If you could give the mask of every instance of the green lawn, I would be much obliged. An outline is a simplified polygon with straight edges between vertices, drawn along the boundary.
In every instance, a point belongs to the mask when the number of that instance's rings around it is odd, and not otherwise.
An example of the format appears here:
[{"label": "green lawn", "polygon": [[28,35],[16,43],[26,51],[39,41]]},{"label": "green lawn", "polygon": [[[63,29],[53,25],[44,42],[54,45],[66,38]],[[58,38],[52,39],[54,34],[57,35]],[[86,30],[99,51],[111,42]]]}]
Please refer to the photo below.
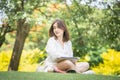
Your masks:
[{"label": "green lawn", "polygon": [[75,73],[71,74],[70,73],[68,74],[53,73],[48,73],[34,72],[0,72],[0,80],[120,80],[120,77],[114,76],[106,76],[102,75],[88,74],[73,74]]}]

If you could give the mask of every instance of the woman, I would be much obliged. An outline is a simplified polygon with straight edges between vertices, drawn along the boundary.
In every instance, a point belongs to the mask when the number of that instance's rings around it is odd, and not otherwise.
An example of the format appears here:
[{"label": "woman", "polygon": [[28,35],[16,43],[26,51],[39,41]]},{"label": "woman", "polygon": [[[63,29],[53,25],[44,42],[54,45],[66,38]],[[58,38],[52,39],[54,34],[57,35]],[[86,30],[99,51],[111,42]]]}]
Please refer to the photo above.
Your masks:
[{"label": "woman", "polygon": [[70,61],[71,60],[66,60],[59,62],[57,62],[57,59],[61,57],[73,57],[72,44],[69,38],[69,34],[67,28],[65,24],[62,20],[55,20],[52,24],[49,30],[49,35],[50,37],[47,43],[46,47],[46,51],[48,54],[48,55],[44,63],[44,66],[43,67],[38,69],[38,71],[51,72],[56,71],[54,72],[65,73],[69,70],[74,70],[79,73],[85,72],[87,69],[88,71],[89,65],[87,62],[82,62],[78,63]]}]

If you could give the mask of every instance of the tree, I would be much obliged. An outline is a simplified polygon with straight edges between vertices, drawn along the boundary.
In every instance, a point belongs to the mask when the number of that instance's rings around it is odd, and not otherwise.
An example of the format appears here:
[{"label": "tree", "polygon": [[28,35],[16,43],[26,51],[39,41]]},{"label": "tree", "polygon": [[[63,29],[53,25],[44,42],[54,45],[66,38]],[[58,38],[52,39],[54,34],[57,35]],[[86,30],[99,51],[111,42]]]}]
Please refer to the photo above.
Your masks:
[{"label": "tree", "polygon": [[13,50],[12,55],[8,69],[9,71],[12,70],[17,71],[18,69],[20,59],[21,55],[24,45],[26,39],[29,33],[30,29],[31,25],[32,26],[34,19],[33,21],[33,17],[32,15],[34,10],[38,8],[39,10],[41,6],[42,7],[45,6],[45,5],[47,1],[48,0],[41,1],[43,0],[32,0],[28,1],[24,0],[7,0],[5,1],[1,1],[1,3],[0,7],[7,15],[9,22],[8,22],[10,26],[11,26],[16,29],[16,37],[14,46]]},{"label": "tree", "polygon": [[86,5],[82,5],[81,2],[80,4],[81,0],[77,1],[79,0],[73,0],[71,5],[67,5],[67,2],[66,4],[66,8],[67,8],[66,12],[63,13],[65,16],[62,17],[64,18],[66,17],[66,21],[71,28],[71,32],[72,40],[74,44],[73,45],[73,50],[75,54],[73,55],[78,56],[80,56],[78,57],[85,55],[87,53],[86,48],[87,47],[86,42],[84,39],[84,36],[85,32],[90,28],[86,27],[87,25],[88,23],[89,25],[88,18],[93,12],[93,10],[90,6]]},{"label": "tree", "polygon": [[120,22],[119,24],[120,20],[120,13],[119,15],[120,11],[120,1],[115,0],[117,1],[113,3],[113,6],[109,5],[108,4],[108,8],[104,10],[103,11],[103,12],[105,15],[102,20],[100,24],[100,28],[99,33],[100,37],[102,37],[104,41],[105,46],[106,45],[109,45],[110,48],[113,48],[117,50],[120,50],[120,41],[119,43],[120,37]]},{"label": "tree", "polygon": [[10,26],[9,25],[9,24],[5,22],[3,22],[2,26],[0,28],[0,48],[2,46],[5,40],[5,37],[8,32],[12,32],[14,30],[10,28],[12,27]]}]

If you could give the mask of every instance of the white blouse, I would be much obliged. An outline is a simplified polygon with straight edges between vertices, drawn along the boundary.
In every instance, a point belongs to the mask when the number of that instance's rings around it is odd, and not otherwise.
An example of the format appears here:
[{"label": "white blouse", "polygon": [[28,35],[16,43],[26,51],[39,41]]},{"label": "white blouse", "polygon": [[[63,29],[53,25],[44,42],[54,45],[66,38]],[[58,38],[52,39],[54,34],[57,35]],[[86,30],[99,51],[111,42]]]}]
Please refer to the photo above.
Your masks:
[{"label": "white blouse", "polygon": [[73,57],[72,44],[70,40],[66,42],[64,42],[64,46],[62,47],[63,46],[59,43],[58,39],[57,41],[54,37],[53,37],[49,38],[49,39],[46,46],[46,51],[48,54],[48,55],[45,61],[45,65],[48,66],[52,66],[56,64],[56,59],[60,57]]}]

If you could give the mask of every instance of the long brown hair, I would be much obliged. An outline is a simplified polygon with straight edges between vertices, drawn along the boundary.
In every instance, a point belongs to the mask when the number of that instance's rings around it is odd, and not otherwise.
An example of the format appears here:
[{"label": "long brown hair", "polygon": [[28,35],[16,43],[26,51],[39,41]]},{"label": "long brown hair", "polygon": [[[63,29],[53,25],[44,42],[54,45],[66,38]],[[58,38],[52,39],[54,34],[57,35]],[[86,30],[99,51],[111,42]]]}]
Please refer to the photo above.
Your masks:
[{"label": "long brown hair", "polygon": [[67,29],[66,24],[65,25],[64,21],[58,19],[54,21],[51,26],[49,30],[49,36],[51,37],[55,36],[55,38],[57,38],[53,31],[53,26],[56,22],[58,26],[58,28],[59,28],[63,30],[64,30],[63,39],[64,42],[67,42],[70,38],[69,37],[69,33]]}]

